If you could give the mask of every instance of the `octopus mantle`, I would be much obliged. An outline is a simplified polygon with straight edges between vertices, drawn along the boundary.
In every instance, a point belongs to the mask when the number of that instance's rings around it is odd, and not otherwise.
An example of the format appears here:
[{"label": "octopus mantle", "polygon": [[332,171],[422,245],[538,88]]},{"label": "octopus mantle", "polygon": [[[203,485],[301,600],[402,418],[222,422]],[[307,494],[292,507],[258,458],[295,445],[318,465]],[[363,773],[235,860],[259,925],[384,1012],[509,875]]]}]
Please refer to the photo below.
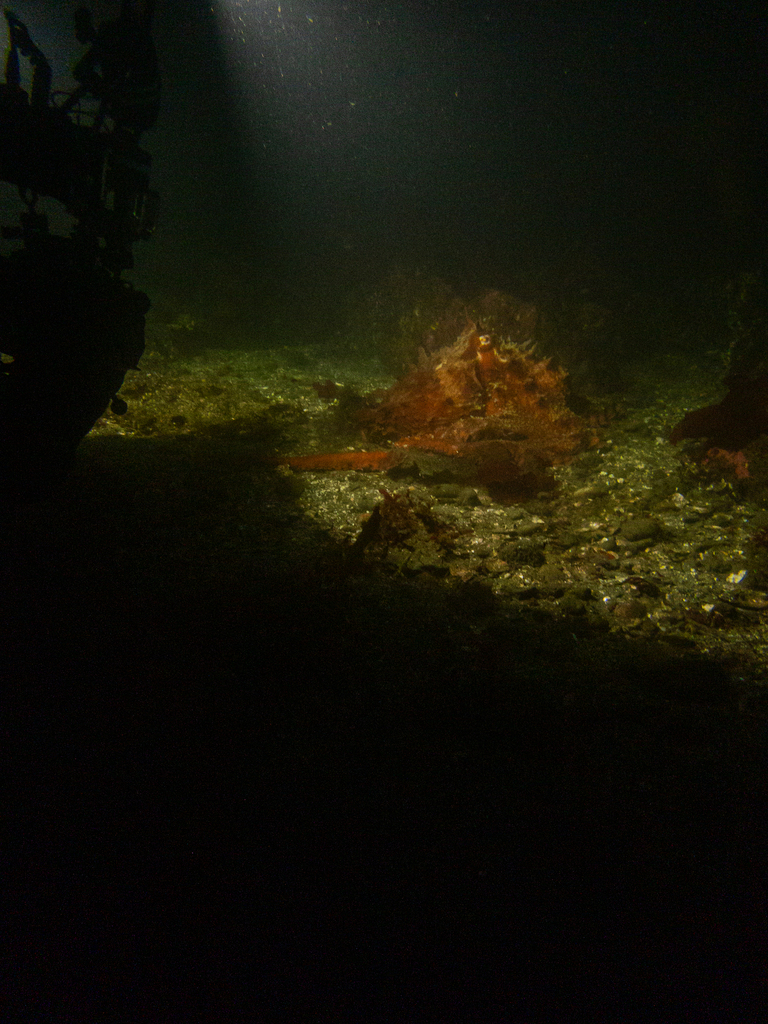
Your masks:
[{"label": "octopus mantle", "polygon": [[568,462],[589,441],[583,421],[568,409],[565,402],[565,373],[534,357],[522,347],[498,342],[471,324],[454,343],[428,356],[422,352],[418,364],[377,399],[357,412],[356,421],[367,437],[392,445],[386,449],[300,456],[283,460],[295,470],[397,470],[486,486],[497,501],[516,501],[554,486],[550,467]]}]

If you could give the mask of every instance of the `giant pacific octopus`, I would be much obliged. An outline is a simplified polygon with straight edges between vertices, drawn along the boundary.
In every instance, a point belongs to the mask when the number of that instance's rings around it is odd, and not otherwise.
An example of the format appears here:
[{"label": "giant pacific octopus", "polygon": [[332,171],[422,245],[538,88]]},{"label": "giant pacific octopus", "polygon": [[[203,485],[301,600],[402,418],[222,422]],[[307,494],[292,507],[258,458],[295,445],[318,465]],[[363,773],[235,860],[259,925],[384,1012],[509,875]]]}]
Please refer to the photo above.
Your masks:
[{"label": "giant pacific octopus", "polygon": [[565,397],[565,373],[546,360],[537,360],[527,347],[496,340],[490,333],[480,333],[475,324],[470,322],[455,342],[428,354],[421,350],[418,364],[399,379],[391,388],[355,412],[355,420],[367,438],[392,444],[390,448],[292,457],[283,461],[296,470],[386,470],[486,486],[496,501],[518,501],[554,486],[551,467],[567,462],[591,441],[583,420],[567,408]]}]

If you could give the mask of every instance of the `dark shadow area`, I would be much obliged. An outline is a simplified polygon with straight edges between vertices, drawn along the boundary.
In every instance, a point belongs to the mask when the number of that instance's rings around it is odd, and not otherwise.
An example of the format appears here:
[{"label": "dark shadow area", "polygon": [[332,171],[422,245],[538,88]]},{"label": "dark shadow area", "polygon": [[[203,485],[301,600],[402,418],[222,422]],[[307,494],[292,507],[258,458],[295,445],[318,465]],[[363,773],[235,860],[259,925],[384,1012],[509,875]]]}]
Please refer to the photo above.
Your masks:
[{"label": "dark shadow area", "polygon": [[483,609],[457,602],[448,587],[427,575],[406,579],[354,565],[282,494],[271,470],[254,470],[248,447],[223,440],[173,442],[101,440],[84,443],[76,472],[58,498],[6,514],[2,594],[5,779],[9,800],[5,917],[9,950],[4,987],[10,1020],[257,1021],[758,1021],[766,978],[765,696],[740,671],[687,650],[593,631],[582,622],[539,617],[512,603]]}]

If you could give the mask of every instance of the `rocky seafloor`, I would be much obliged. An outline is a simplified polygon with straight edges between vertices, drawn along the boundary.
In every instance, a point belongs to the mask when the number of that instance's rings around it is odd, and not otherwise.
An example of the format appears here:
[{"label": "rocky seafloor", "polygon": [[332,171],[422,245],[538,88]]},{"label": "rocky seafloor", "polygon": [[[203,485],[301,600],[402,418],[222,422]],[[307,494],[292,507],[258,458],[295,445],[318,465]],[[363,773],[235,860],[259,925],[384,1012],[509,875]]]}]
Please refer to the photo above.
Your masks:
[{"label": "rocky seafloor", "polygon": [[[296,473],[274,465],[279,453],[300,455],[366,447],[361,438],[338,424],[337,401],[320,398],[315,386],[329,381],[363,395],[393,383],[375,362],[351,362],[308,348],[246,353],[210,350],[194,358],[169,361],[149,358],[144,369],[130,373],[122,393],[130,404],[127,416],[105,415],[84,445],[86,452],[119,437],[126,453],[132,440],[143,450],[165,451],[169,464],[161,476],[173,475],[178,455],[183,465],[168,494],[134,495],[134,504],[181,500],[180,490],[193,502],[196,473],[200,480],[200,502],[221,501],[218,533],[232,529],[225,548],[255,530],[254,520],[284,516],[322,534],[342,552],[352,549],[368,516],[387,491],[412,507],[412,533],[372,542],[360,556],[370,571],[412,579],[427,576],[451,589],[458,607],[464,599],[469,615],[504,611],[585,620],[596,630],[613,630],[739,660],[754,679],[762,678],[768,650],[768,579],[753,538],[768,525],[768,509],[727,466],[704,467],[668,440],[671,429],[689,409],[718,399],[723,365],[716,352],[696,361],[679,356],[661,357],[626,368],[628,380],[612,407],[620,409],[607,425],[597,428],[596,445],[556,472],[557,488],[520,505],[495,504],[484,490],[449,481],[361,472]],[[196,440],[210,453],[190,476],[189,464]],[[279,552],[291,557],[280,539]]]}]

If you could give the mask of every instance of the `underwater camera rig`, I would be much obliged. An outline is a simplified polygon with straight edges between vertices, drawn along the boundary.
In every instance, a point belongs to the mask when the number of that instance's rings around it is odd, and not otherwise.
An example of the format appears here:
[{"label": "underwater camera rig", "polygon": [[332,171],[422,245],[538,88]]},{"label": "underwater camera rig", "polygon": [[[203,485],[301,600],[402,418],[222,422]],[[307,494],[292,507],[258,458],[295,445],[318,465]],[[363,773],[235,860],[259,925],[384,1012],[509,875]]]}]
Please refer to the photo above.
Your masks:
[{"label": "underwater camera rig", "polygon": [[[159,197],[149,186],[151,157],[137,142],[142,131],[154,123],[159,104],[159,79],[150,32],[151,5],[145,5],[144,19],[124,0],[121,17],[95,29],[85,8],[77,12],[78,38],[92,46],[73,71],[80,84],[71,94],[51,94],[51,66],[14,13],[5,11],[10,37],[4,83],[0,83],[0,180],[17,187],[22,206],[17,224],[1,227],[2,238],[19,244],[0,259],[0,502],[31,500],[44,495],[67,474],[78,445],[110,403],[117,414],[126,406],[117,396],[127,370],[136,367],[143,350],[148,297],[120,278],[133,264],[132,244],[153,234]],[[54,199],[69,217],[69,235],[52,232],[47,214],[36,208],[40,198]],[[27,57],[33,70],[30,92],[21,87],[19,56]]]}]

